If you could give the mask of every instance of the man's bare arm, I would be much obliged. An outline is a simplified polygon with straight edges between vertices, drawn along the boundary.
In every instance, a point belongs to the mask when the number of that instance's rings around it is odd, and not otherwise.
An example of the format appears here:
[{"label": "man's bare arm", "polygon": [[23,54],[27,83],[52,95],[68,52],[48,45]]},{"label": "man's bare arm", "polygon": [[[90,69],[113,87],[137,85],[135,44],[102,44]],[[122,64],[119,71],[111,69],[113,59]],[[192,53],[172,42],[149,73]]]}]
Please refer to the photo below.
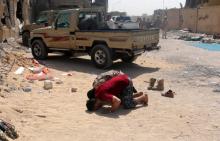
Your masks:
[{"label": "man's bare arm", "polygon": [[113,112],[114,112],[119,108],[121,104],[121,100],[115,96],[113,96],[113,98],[110,111]]}]

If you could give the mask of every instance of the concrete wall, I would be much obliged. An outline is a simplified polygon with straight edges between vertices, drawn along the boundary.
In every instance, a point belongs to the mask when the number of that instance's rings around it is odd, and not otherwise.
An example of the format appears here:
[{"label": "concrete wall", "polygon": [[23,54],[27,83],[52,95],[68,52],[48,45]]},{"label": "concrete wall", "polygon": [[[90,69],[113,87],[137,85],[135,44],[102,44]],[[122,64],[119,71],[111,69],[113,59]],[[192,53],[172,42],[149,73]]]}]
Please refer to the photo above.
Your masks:
[{"label": "concrete wall", "polygon": [[168,29],[179,29],[180,27],[180,19],[179,21],[180,15],[180,10],[178,9],[171,9],[167,11],[168,26]]},{"label": "concrete wall", "polygon": [[182,25],[179,27],[183,28],[187,28],[186,27],[193,31],[194,32],[198,31],[197,30],[197,9],[182,9],[181,12],[182,19],[180,17],[180,20],[183,20],[181,22]]},{"label": "concrete wall", "polygon": [[220,33],[220,6],[215,6],[211,7],[208,7],[200,8],[198,14],[198,32],[211,33]]},{"label": "concrete wall", "polygon": [[168,23],[168,29],[177,29],[188,28],[194,32],[208,33],[212,34],[216,33],[220,33],[220,6],[211,6],[207,7],[190,9],[171,9],[167,11]]}]

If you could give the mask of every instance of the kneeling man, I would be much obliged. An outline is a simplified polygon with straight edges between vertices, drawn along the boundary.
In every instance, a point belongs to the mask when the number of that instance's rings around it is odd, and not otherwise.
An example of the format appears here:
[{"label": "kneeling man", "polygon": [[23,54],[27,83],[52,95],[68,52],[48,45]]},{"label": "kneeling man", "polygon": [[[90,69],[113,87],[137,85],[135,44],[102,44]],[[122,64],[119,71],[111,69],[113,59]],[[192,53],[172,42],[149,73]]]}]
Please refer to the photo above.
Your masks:
[{"label": "kneeling man", "polygon": [[100,85],[101,86],[96,87],[94,91],[96,97],[89,100],[88,100],[86,105],[88,110],[90,111],[94,111],[99,109],[100,108],[104,105],[109,104],[107,105],[111,105],[110,112],[113,112],[117,110],[122,104],[125,109],[129,109],[134,108],[139,104],[147,105],[148,103],[148,96],[144,94],[141,92],[134,94],[133,93],[133,86],[132,82],[127,75],[123,74],[120,75],[116,76]]}]

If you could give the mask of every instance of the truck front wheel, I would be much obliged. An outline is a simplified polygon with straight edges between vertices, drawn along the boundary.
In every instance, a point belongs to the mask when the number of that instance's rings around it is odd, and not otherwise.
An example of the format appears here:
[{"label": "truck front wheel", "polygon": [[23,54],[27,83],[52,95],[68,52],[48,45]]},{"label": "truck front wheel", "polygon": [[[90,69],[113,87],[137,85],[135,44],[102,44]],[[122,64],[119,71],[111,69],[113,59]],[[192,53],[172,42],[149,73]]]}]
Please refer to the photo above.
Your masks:
[{"label": "truck front wheel", "polygon": [[22,39],[23,45],[28,47],[28,41],[30,37],[30,33],[27,31],[25,31],[22,35]]},{"label": "truck front wheel", "polygon": [[37,40],[33,41],[33,42],[31,46],[32,46],[31,50],[32,48],[32,55],[33,55],[35,59],[41,60],[45,60],[48,56],[48,51],[44,43],[40,40]]},{"label": "truck front wheel", "polygon": [[120,59],[122,60],[122,61],[126,63],[130,63],[134,62],[137,58],[137,56],[127,56],[129,55],[126,56]]},{"label": "truck front wheel", "polygon": [[112,54],[110,49],[105,45],[95,45],[92,50],[91,53],[91,58],[93,62],[96,66],[96,67],[104,69],[110,67],[112,64],[113,63],[112,58]]}]

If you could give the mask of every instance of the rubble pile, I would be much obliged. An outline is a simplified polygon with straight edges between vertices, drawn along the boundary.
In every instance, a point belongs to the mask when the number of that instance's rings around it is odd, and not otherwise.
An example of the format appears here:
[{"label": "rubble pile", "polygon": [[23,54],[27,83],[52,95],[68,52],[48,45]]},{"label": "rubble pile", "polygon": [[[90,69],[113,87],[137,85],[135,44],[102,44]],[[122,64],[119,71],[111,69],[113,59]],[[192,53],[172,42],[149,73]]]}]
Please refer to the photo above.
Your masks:
[{"label": "rubble pile", "polygon": [[31,59],[24,57],[24,53],[25,49],[23,49],[18,46],[13,46],[7,43],[1,43],[0,48],[0,74],[6,75],[11,71],[14,66],[19,66],[26,67],[30,66],[31,62],[32,64]]},{"label": "rubble pile", "polygon": [[168,32],[170,33],[170,37],[175,39],[187,41],[199,41],[203,43],[210,43],[208,44],[215,43],[220,44],[220,42],[219,38],[216,38],[219,36],[213,35],[204,34],[198,33],[194,33],[189,30],[185,29],[181,30],[177,30]]}]

